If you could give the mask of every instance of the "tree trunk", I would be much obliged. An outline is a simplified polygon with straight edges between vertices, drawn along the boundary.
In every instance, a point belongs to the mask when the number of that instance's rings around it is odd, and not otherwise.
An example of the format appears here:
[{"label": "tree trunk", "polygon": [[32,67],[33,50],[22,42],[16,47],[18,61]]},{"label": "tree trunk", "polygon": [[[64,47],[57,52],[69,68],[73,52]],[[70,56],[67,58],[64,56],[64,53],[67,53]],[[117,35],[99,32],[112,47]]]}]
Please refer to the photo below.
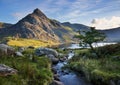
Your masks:
[{"label": "tree trunk", "polygon": [[89,44],[90,47],[92,51],[96,54],[99,59],[100,56],[99,55],[96,51],[92,45],[93,44]]}]

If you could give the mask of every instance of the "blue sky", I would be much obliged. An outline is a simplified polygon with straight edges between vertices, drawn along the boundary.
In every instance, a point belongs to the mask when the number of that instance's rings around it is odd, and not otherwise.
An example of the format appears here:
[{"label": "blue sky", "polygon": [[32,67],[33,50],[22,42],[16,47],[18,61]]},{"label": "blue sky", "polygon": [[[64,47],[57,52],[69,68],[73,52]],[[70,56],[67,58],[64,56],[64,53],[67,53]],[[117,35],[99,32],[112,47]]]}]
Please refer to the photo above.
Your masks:
[{"label": "blue sky", "polygon": [[0,0],[0,22],[16,23],[17,21],[33,11],[35,8],[39,8],[41,10],[50,18],[58,20],[61,22],[65,22],[68,21],[74,23],[79,23],[86,24],[86,25],[90,24],[93,19],[99,19],[103,18],[108,19],[114,16],[116,17],[120,17],[120,0]]}]

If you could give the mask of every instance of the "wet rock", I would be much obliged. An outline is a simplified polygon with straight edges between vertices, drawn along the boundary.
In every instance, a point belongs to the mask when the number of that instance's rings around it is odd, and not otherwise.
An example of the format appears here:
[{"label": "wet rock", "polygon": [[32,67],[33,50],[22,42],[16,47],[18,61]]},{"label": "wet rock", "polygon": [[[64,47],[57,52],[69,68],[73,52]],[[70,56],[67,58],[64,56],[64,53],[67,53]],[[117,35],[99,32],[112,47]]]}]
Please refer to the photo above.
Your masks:
[{"label": "wet rock", "polygon": [[56,80],[52,80],[54,81],[49,85],[65,85],[61,82]]},{"label": "wet rock", "polygon": [[50,54],[46,56],[51,60],[52,64],[57,64],[59,61],[59,59],[54,56],[55,55]]},{"label": "wet rock", "polygon": [[56,64],[60,61],[59,60],[58,58],[51,58],[52,64]]},{"label": "wet rock", "polygon": [[114,81],[112,80],[110,80],[109,85],[116,85]]},{"label": "wet rock", "polygon": [[59,75],[58,74],[54,74],[54,80],[60,81]]},{"label": "wet rock", "polygon": [[56,50],[48,48],[40,48],[36,49],[35,53],[37,56],[46,55],[52,54],[53,55],[56,57],[58,56],[58,52]]},{"label": "wet rock", "polygon": [[15,55],[19,57],[23,57],[23,54],[22,53],[17,51],[16,53],[15,51]]},{"label": "wet rock", "polygon": [[0,76],[5,76],[12,75],[17,73],[17,70],[14,69],[10,67],[3,64],[0,64]]},{"label": "wet rock", "polygon": [[120,85],[120,80],[118,80],[117,83],[117,85]]},{"label": "wet rock", "polygon": [[59,61],[63,62],[68,59],[66,58],[68,57],[64,57],[59,59],[61,60]]},{"label": "wet rock", "polygon": [[12,47],[5,44],[0,44],[0,56],[7,55],[13,55],[15,53],[15,49]]},{"label": "wet rock", "polygon": [[54,74],[57,74],[57,72],[56,68],[52,67],[52,69],[51,69]]}]

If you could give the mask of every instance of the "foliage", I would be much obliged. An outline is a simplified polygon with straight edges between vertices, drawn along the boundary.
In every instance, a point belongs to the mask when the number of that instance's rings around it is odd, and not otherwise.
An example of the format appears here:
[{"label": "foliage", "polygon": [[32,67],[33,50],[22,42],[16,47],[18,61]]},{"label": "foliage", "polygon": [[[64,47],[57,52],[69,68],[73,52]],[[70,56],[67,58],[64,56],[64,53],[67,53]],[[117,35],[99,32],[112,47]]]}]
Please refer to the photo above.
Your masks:
[{"label": "foliage", "polygon": [[82,35],[80,32],[80,35],[76,35],[75,37],[80,39],[80,45],[89,45],[92,51],[97,54],[97,53],[93,47],[92,44],[93,43],[99,42],[104,40],[105,38],[105,37],[104,33],[98,32],[97,29],[96,31],[94,27],[92,27],[91,26],[90,31],[85,32],[85,30]]},{"label": "foliage", "polygon": [[[87,79],[89,81],[95,84],[96,85],[109,85],[110,80],[112,80],[116,82],[120,79],[120,61],[114,58],[114,56],[120,56],[120,44],[113,44],[115,45],[110,45],[98,48],[99,52],[102,51],[100,55],[100,56],[104,56],[103,55],[106,57],[104,57],[97,59],[93,57],[89,57],[92,56],[93,56],[90,51],[89,49],[76,50],[75,52],[77,52],[77,55],[72,58],[69,62],[69,63],[66,67],[80,74],[83,74]],[[101,50],[102,48],[103,50],[103,51]],[[104,54],[106,54],[106,56],[105,56]],[[84,57],[85,56],[87,57]]]},{"label": "foliage", "polygon": [[[26,57],[19,57],[5,56],[0,58],[0,63],[7,65],[13,68],[18,70],[18,73],[14,75],[4,77],[0,76],[0,85],[48,85],[52,80],[53,75],[51,71],[51,63],[49,59],[43,56],[44,57],[39,57],[34,55],[33,54],[32,59],[30,55],[33,53],[32,50],[26,50],[28,51],[24,52],[24,56]],[[28,54],[29,52],[29,56]],[[33,59],[34,57],[34,61]]]}]

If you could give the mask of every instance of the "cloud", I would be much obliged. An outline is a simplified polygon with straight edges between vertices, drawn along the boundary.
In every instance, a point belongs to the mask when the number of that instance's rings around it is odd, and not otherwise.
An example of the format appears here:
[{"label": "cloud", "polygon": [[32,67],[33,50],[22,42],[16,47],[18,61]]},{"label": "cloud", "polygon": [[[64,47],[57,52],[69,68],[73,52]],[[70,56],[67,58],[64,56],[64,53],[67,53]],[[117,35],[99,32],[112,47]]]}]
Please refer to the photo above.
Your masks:
[{"label": "cloud", "polygon": [[95,26],[97,30],[98,29],[102,29],[102,30],[104,29],[108,29],[113,28],[120,27],[120,17],[114,16],[113,15],[110,19],[104,18],[97,19],[93,19],[92,23],[91,21],[91,26]]}]

